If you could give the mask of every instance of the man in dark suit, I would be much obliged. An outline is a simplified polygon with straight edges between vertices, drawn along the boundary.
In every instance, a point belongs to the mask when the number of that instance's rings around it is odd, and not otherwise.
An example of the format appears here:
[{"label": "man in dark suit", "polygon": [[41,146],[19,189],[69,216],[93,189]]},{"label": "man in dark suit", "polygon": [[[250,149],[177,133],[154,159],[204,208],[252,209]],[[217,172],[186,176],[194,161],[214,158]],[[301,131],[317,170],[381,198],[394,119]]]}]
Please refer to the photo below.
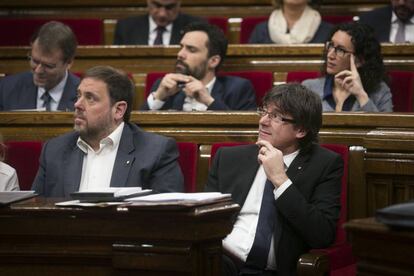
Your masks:
[{"label": "man in dark suit", "polygon": [[72,192],[79,191],[95,190],[110,187],[140,187],[158,192],[182,192],[184,187],[182,174],[177,161],[179,155],[176,144],[173,139],[145,132],[135,125],[129,122],[133,98],[134,86],[126,74],[108,66],[98,66],[88,70],[80,84],[78,90],[77,100],[75,104],[74,131],[50,140],[43,147],[40,159],[40,166],[32,187],[37,193],[47,197],[68,197]]},{"label": "man in dark suit", "polygon": [[372,27],[375,31],[377,39],[381,42],[391,42],[395,43],[410,42],[414,42],[414,0],[390,0],[391,4],[390,5],[367,12],[360,15],[359,22],[367,24]]},{"label": "man in dark suit", "polygon": [[114,45],[167,45],[178,44],[182,36],[182,29],[192,22],[203,20],[200,18],[181,13],[180,12],[181,0],[147,0],[148,14],[140,16],[131,17],[119,20],[116,26],[114,40]]},{"label": "man in dark suit", "polygon": [[340,156],[319,146],[316,142],[322,121],[322,110],[320,98],[311,91],[299,84],[285,84],[273,88],[263,99],[263,107],[257,110],[260,116],[258,141],[253,145],[220,148],[217,152],[212,165],[205,190],[209,192],[217,191],[231,194],[234,201],[242,207],[237,217],[232,231],[223,241],[224,254],[223,261],[223,275],[295,275],[297,259],[310,248],[328,247],[334,240],[337,220],[339,216],[341,179],[343,172],[343,163]]},{"label": "man in dark suit", "polygon": [[73,106],[76,99],[76,89],[79,84],[79,78],[68,71],[73,63],[77,46],[77,41],[75,36],[70,28],[62,23],[51,21],[42,26],[32,41],[29,59],[31,71],[9,76],[0,80],[0,110],[3,111],[26,109],[34,109],[50,111],[54,111],[58,110],[63,111],[74,110]]},{"label": "man in dark suit", "polygon": [[231,76],[217,76],[217,71],[224,59],[227,49],[227,41],[222,30],[216,26],[205,23],[195,23],[187,26],[184,30],[184,35],[181,41],[181,49],[178,53],[175,68],[175,72],[166,75],[155,83],[151,89],[152,93],[148,97],[142,108],[145,110],[166,110],[171,109],[189,111],[224,110],[252,110],[256,108],[256,102],[254,89],[250,81],[242,78]]}]

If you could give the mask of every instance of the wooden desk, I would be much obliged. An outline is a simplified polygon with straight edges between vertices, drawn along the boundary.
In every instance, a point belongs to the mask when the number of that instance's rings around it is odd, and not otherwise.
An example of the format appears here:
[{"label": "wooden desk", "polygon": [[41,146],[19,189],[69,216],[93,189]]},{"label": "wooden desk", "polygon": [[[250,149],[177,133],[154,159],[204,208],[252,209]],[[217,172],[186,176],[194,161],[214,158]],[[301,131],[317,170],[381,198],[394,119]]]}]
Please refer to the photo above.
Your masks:
[{"label": "wooden desk", "polygon": [[414,233],[413,229],[409,230],[398,230],[392,229],[381,223],[376,222],[374,218],[368,218],[364,219],[352,220],[345,225],[349,237],[351,242],[354,256],[358,259],[357,266],[357,276],[364,276],[373,275],[380,276],[409,276],[414,275]]},{"label": "wooden desk", "polygon": [[54,200],[47,200],[43,198],[36,198],[0,209],[0,275],[125,275],[129,273],[136,275],[208,275],[215,276],[220,274],[221,250],[221,241],[232,229],[232,217],[239,209],[238,205],[228,201],[213,204],[183,208],[150,207],[100,208],[83,209],[79,208],[60,208],[54,206]]}]

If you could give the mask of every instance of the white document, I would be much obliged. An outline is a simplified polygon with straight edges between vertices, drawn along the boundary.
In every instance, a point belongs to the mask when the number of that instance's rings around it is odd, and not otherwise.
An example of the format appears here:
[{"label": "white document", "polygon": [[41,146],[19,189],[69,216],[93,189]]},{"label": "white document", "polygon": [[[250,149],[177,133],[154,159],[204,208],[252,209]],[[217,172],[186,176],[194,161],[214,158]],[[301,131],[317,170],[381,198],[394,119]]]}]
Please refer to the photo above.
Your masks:
[{"label": "white document", "polygon": [[166,193],[154,194],[145,196],[128,198],[124,201],[139,202],[149,202],[147,203],[156,202],[168,202],[172,201],[195,202],[201,202],[211,200],[215,200],[219,199],[230,198],[230,194],[224,194],[217,192],[203,192],[201,193]]}]

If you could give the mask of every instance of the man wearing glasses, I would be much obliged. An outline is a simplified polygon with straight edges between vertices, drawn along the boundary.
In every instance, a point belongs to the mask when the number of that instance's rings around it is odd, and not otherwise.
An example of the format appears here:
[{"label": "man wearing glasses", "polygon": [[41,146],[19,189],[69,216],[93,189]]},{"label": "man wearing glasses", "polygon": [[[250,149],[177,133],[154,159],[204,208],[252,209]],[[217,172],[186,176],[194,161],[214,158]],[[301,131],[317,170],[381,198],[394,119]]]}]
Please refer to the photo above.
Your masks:
[{"label": "man wearing glasses", "polygon": [[323,248],[329,246],[334,240],[337,220],[339,216],[340,206],[339,202],[343,162],[339,155],[323,148],[317,144],[319,130],[322,123],[322,111],[321,100],[316,94],[298,83],[278,85],[265,95],[262,108],[258,109],[259,119],[259,132],[256,144],[233,147],[223,147],[218,150],[213,161],[205,190],[209,192],[217,191],[231,194],[233,200],[241,206],[232,231],[223,241],[223,275],[296,275],[296,264],[300,255],[312,248]]},{"label": "man wearing glasses", "polygon": [[131,17],[124,19],[118,21],[116,26],[114,40],[114,45],[170,45],[179,43],[182,35],[181,30],[191,22],[200,21],[202,19],[185,14],[180,13],[181,0],[147,0],[147,4],[148,14],[146,15]]},{"label": "man wearing glasses", "polygon": [[76,100],[76,90],[79,83],[79,78],[68,71],[73,63],[77,46],[77,40],[71,29],[67,26],[59,22],[51,21],[42,26],[32,39],[31,48],[28,59],[31,71],[21,73],[6,77],[0,81],[0,110],[4,111],[9,110],[25,110],[32,109],[50,111],[70,111],[74,110],[74,104]]},{"label": "man wearing glasses", "polygon": [[305,80],[302,84],[310,89],[319,95],[323,102],[323,111],[334,111],[338,112],[345,111],[388,112],[393,111],[392,96],[390,89],[384,81],[385,77],[385,70],[381,53],[381,47],[372,30],[368,25],[353,22],[339,25],[334,28],[329,40],[326,44],[324,55],[324,62],[322,70],[324,77],[316,79]]}]

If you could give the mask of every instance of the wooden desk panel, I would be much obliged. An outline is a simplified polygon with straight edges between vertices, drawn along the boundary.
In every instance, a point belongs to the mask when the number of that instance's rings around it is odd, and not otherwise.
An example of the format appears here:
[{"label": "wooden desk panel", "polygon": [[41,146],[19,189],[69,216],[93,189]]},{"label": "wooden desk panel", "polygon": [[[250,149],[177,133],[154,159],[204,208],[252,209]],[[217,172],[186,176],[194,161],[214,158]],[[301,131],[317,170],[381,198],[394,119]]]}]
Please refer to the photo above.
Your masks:
[{"label": "wooden desk panel", "polygon": [[231,231],[233,222],[232,217],[239,209],[238,205],[229,201],[185,208],[146,207],[102,208],[61,208],[53,206],[56,199],[35,198],[30,200],[0,209],[0,274],[5,275],[75,275],[122,275],[134,273],[136,275],[219,275],[221,258],[221,240]]}]

